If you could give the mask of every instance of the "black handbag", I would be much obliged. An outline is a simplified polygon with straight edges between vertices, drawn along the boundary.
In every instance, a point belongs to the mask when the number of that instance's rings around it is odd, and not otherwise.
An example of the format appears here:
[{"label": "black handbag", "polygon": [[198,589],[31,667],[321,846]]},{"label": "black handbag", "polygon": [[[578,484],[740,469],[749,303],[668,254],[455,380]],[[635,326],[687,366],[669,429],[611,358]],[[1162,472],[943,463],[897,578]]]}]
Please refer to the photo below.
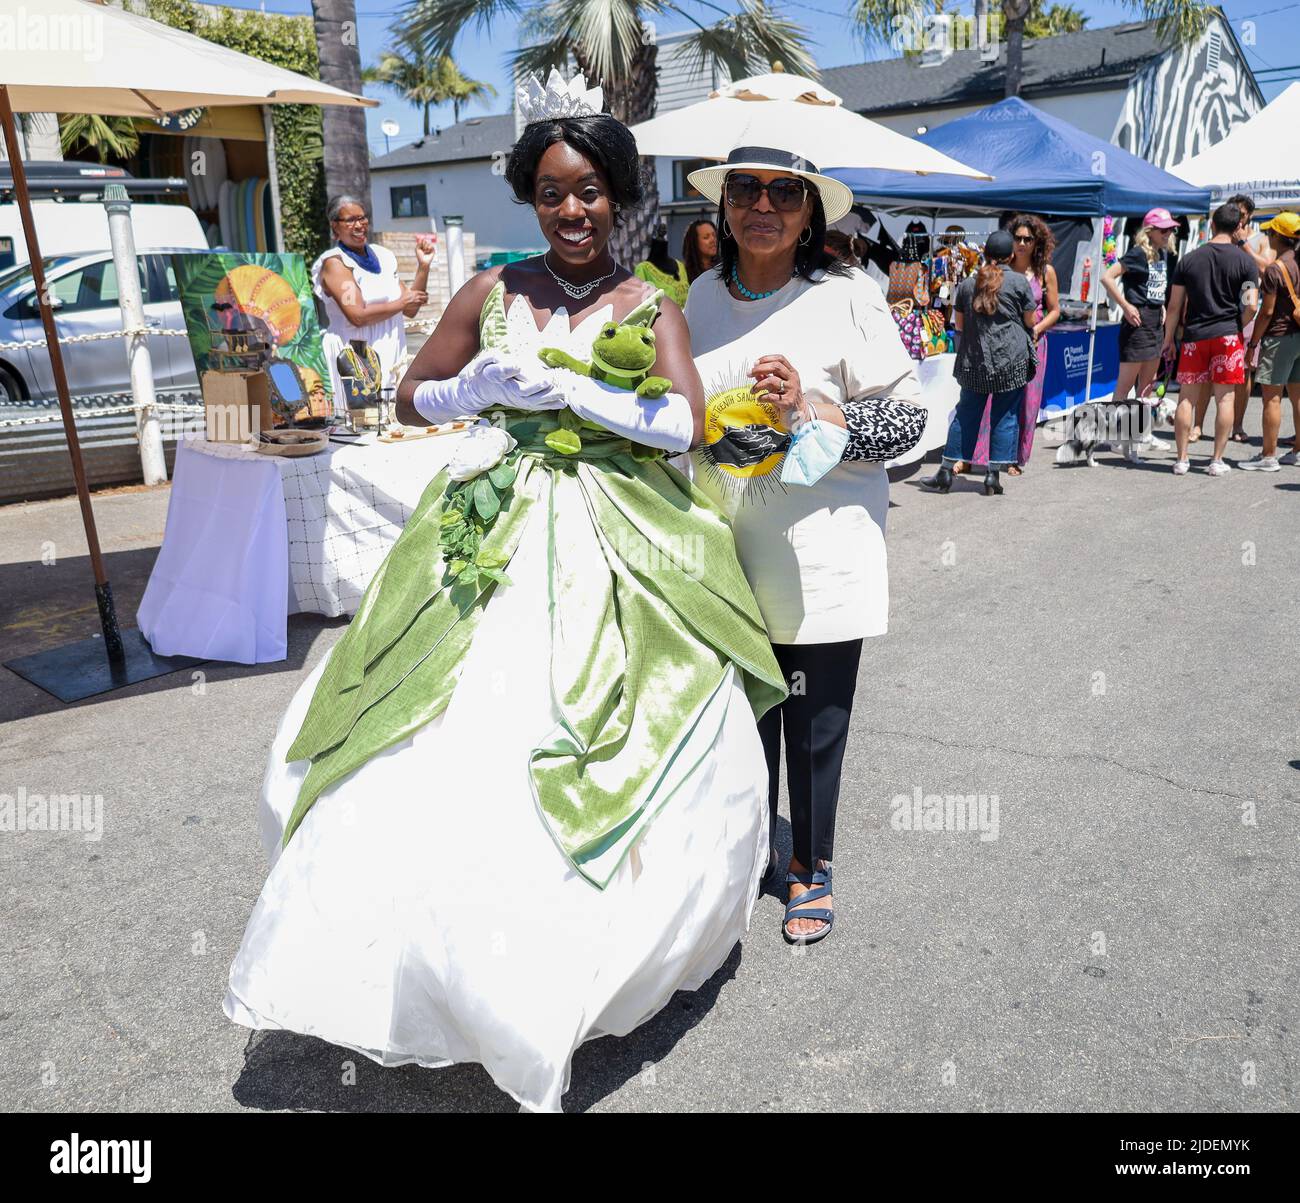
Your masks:
[{"label": "black handbag", "polygon": [[843,461],[880,462],[891,460],[912,450],[920,441],[927,423],[928,413],[925,408],[904,401],[887,398],[866,398],[844,402],[842,408],[849,437],[843,457]]}]

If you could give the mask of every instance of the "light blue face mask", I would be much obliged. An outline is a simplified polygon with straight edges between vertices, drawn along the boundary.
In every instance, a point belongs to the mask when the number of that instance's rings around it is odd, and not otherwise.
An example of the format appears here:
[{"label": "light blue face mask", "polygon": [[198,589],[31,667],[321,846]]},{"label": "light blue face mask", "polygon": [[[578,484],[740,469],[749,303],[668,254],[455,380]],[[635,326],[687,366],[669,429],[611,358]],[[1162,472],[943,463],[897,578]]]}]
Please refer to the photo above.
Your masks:
[{"label": "light blue face mask", "polygon": [[810,486],[815,484],[841,461],[849,437],[847,430],[831,423],[812,418],[802,421],[791,432],[791,442],[782,465],[781,480],[788,485]]}]

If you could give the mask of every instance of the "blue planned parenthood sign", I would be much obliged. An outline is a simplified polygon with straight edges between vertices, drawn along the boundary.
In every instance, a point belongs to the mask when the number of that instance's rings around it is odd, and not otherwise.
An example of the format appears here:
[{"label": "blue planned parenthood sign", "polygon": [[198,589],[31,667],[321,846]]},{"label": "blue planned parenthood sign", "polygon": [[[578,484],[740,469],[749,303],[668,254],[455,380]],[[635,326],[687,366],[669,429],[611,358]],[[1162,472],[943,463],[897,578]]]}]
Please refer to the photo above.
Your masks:
[{"label": "blue planned parenthood sign", "polygon": [[1091,388],[1085,397],[1085,378],[1087,371],[1089,333],[1086,325],[1059,325],[1048,333],[1044,345],[1040,342],[1039,353],[1048,355],[1040,414],[1060,413],[1091,400],[1105,400],[1113,395],[1118,375],[1118,324],[1099,325],[1096,332]]}]

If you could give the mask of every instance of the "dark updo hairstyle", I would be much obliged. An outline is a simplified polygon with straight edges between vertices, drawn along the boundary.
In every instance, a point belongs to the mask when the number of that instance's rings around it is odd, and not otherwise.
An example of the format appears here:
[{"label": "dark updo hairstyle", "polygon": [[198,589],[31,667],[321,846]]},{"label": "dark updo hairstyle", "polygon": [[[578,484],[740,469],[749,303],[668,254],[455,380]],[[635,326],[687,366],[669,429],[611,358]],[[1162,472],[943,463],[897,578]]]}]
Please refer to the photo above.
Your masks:
[{"label": "dark updo hairstyle", "polygon": [[[854,268],[825,250],[825,240],[827,225],[819,191],[814,184],[808,181],[808,189],[813,202],[810,224],[810,238],[806,244],[797,244],[795,250],[795,274],[814,283],[822,277],[814,274],[819,271],[827,275],[850,275]],[[726,220],[725,179],[717,213],[716,227],[718,232],[719,248],[716,271],[724,283],[729,282],[738,259],[738,245]]]},{"label": "dark updo hairstyle", "polygon": [[610,115],[602,114],[552,119],[530,123],[525,127],[508,160],[505,175],[518,203],[533,206],[536,170],[542,156],[555,143],[564,142],[589,160],[605,176],[614,205],[614,225],[622,225],[624,210],[637,207],[642,201],[643,191],[636,142],[629,129]]}]

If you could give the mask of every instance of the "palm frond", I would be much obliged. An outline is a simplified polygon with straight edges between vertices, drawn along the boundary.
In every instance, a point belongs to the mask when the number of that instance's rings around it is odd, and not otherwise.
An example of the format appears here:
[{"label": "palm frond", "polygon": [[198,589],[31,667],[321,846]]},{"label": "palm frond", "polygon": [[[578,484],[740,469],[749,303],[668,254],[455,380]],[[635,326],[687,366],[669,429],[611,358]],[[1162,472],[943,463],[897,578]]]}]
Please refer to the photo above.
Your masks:
[{"label": "palm frond", "polygon": [[515,78],[537,73],[544,81],[553,67],[562,71],[568,70],[572,46],[569,39],[561,35],[532,41],[510,55],[508,60]]},{"label": "palm frond", "polygon": [[570,0],[570,3],[552,3],[547,10],[555,16],[555,32],[573,44],[597,82],[626,80],[647,33],[640,14],[650,6],[635,0]]},{"label": "palm frond", "polygon": [[[915,41],[923,34],[925,16],[944,10],[942,0],[853,0],[849,15],[868,43],[891,46],[900,51],[916,48],[919,43]],[[993,0],[990,7],[995,7],[998,0]]]},{"label": "palm frond", "polygon": [[411,0],[397,21],[396,30],[403,39],[409,38],[420,44],[429,56],[436,58],[451,52],[455,39],[465,27],[472,24],[481,31],[489,29],[494,20],[505,15],[519,15],[524,7],[522,0]]},{"label": "palm frond", "polygon": [[1157,22],[1157,34],[1176,45],[1187,45],[1193,43],[1203,35],[1213,17],[1223,18],[1222,10],[1215,5],[1203,3],[1199,0],[1126,0],[1129,6],[1141,12],[1145,19]]},{"label": "palm frond", "polygon": [[773,12],[765,0],[741,0],[741,13],[722,19],[684,39],[679,45],[678,54],[682,56],[689,71],[700,72],[715,63],[723,65],[732,79],[769,72],[777,61],[788,73],[815,78],[819,73],[814,60],[807,49],[807,31],[801,26]]},{"label": "palm frond", "polygon": [[119,158],[130,158],[139,148],[139,134],[132,118],[91,114],[62,114],[59,118],[60,149],[65,156],[82,147],[92,149],[101,163],[106,163],[110,154]]}]

